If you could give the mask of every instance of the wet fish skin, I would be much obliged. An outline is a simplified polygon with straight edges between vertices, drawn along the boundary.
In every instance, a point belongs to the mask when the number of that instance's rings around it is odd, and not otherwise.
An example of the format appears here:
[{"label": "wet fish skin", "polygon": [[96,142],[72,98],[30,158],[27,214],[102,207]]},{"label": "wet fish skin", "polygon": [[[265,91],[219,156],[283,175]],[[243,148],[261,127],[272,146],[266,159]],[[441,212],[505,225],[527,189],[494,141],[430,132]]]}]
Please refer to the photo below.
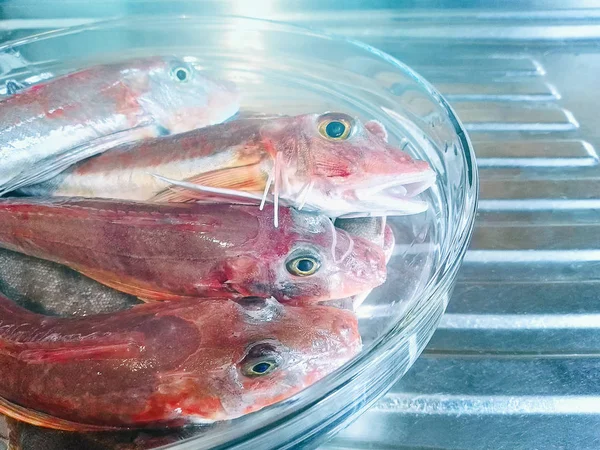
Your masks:
[{"label": "wet fish skin", "polygon": [[384,230],[386,226],[386,217],[366,217],[364,218],[344,219],[340,218],[336,219],[334,223],[337,228],[342,229],[353,235],[359,236],[369,240],[374,243],[382,247],[384,243]]},{"label": "wet fish skin", "polygon": [[286,398],[317,381],[350,359],[360,350],[361,344],[356,317],[351,312],[315,305],[301,307],[285,306],[272,299],[245,299],[234,301],[225,299],[187,300],[139,305],[125,311],[78,318],[62,318],[42,316],[27,311],[0,295],[0,396],[4,399],[0,409],[13,418],[16,411],[30,423],[57,429],[87,431],[118,427],[177,426],[189,423],[231,419],[257,410]]},{"label": "wet fish skin", "polygon": [[[118,135],[124,141],[154,136],[166,130],[176,133],[221,122],[236,113],[239,106],[239,95],[233,86],[209,78],[184,61],[170,57],[150,57],[94,66],[30,86],[0,101],[0,195],[19,186],[22,179],[27,179],[25,170],[36,164],[43,168],[59,164],[58,158],[67,157],[63,168],[94,153],[94,142]],[[185,82],[177,79],[177,73],[186,74]],[[66,152],[81,147],[68,157]]]},{"label": "wet fish skin", "polygon": [[[395,237],[392,229],[387,222],[387,217],[366,217],[364,218],[343,219],[337,218],[334,223],[337,228],[344,230],[351,234],[368,240],[380,246],[384,252],[386,265],[391,258],[395,244]],[[363,292],[347,298],[334,301],[336,303],[327,303],[328,305],[335,306],[355,311],[359,308],[371,292],[372,288]]]},{"label": "wet fish skin", "polygon": [[[63,264],[106,285],[146,300],[174,300],[192,297],[226,297],[235,298],[249,295],[272,296],[282,301],[311,302],[347,297],[382,284],[386,277],[385,257],[380,247],[337,228],[324,216],[283,207],[280,212],[282,227],[275,229],[271,221],[273,210],[269,205],[263,212],[254,206],[217,204],[156,204],[93,199],[65,198],[44,199],[32,198],[0,199],[0,247]],[[295,264],[302,260],[306,264],[313,263],[311,273],[299,271]]]},{"label": "wet fish skin", "polygon": [[387,264],[392,255],[393,248],[395,244],[395,238],[392,228],[388,225],[386,216],[378,217],[367,217],[347,219],[339,218],[334,221],[336,228],[344,230],[351,234],[368,240],[380,246],[384,251]]},{"label": "wet fish skin", "polygon": [[[166,136],[131,144],[125,144],[82,162],[49,181],[23,190],[26,195],[78,196],[112,198],[129,200],[182,202],[207,198],[207,193],[202,188],[216,188],[231,197],[237,192],[251,193],[260,200],[263,195],[270,201],[321,212],[333,218],[353,213],[373,215],[408,214],[425,211],[427,204],[412,198],[433,184],[436,176],[427,162],[417,160],[387,143],[387,133],[382,125],[375,121],[362,122],[343,113],[327,113],[285,117],[260,117],[240,119],[175,136]],[[352,129],[344,140],[333,139],[323,136],[323,124],[336,120],[345,122]],[[176,181],[189,181],[201,191],[174,186]]]},{"label": "wet fish skin", "polygon": [[[0,292],[19,305],[31,311],[46,315],[73,316],[83,316],[117,311],[129,308],[141,302],[136,298],[107,287],[76,272],[65,266],[0,248]],[[175,442],[190,432],[187,428],[180,430],[172,430],[164,431],[157,436],[146,436],[147,432],[141,431],[131,431],[116,433],[75,433],[42,428],[8,418],[0,414],[0,449],[2,442],[7,442],[10,449],[19,450],[58,450],[103,449],[138,450],[153,448]]]},{"label": "wet fish skin", "polygon": [[8,297],[22,307],[41,314],[67,316],[71,315],[80,316],[110,312],[126,309],[141,302],[134,297],[107,287],[65,266],[49,261],[40,259],[0,248],[0,292]]}]

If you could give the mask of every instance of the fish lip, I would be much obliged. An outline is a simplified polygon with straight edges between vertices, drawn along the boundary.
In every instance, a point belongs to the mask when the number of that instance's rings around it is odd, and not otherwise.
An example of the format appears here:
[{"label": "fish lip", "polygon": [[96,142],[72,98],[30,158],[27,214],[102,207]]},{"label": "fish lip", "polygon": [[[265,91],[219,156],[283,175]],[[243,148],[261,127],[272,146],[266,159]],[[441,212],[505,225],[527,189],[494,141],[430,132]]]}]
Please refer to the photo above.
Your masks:
[{"label": "fish lip", "polygon": [[374,186],[355,190],[354,195],[358,202],[363,207],[351,213],[340,216],[345,218],[358,217],[370,217],[390,215],[401,215],[421,213],[428,209],[428,203],[413,197],[415,197],[433,185],[436,180],[436,175],[434,171],[430,169],[419,173],[411,173],[396,177],[387,181],[381,182]]},{"label": "fish lip", "polygon": [[391,189],[411,185],[412,189],[404,195],[400,196],[396,195],[389,195],[392,197],[406,198],[415,196],[432,186],[435,182],[437,177],[435,172],[430,169],[416,173],[410,173],[397,176],[385,182],[378,182],[376,185],[356,190],[357,195],[362,199],[366,199],[372,196],[383,193]]}]

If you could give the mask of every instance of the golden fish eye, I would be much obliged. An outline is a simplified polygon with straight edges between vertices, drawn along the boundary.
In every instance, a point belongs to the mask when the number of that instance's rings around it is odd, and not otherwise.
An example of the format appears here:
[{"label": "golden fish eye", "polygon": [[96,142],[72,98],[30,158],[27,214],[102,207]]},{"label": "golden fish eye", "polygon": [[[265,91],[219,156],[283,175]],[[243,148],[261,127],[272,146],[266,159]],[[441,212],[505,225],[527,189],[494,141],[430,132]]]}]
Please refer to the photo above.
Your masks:
[{"label": "golden fish eye", "polygon": [[251,347],[242,362],[241,370],[244,375],[250,377],[254,377],[263,376],[271,373],[282,365],[283,359],[281,354],[274,344],[267,342],[262,342]]},{"label": "golden fish eye", "polygon": [[181,66],[179,66],[172,69],[171,74],[172,78],[176,81],[183,83],[188,82],[191,77],[191,72],[187,67]]},{"label": "golden fish eye", "polygon": [[288,272],[293,275],[300,276],[308,276],[312,275],[317,272],[320,267],[320,262],[316,258],[309,256],[302,256],[293,259],[289,261],[286,265]]},{"label": "golden fish eye", "polygon": [[321,135],[327,139],[332,140],[344,140],[348,138],[352,129],[351,122],[343,118],[328,118],[321,121],[318,128]]},{"label": "golden fish eye", "polygon": [[260,361],[250,364],[244,368],[244,375],[252,377],[263,376],[268,374],[272,372],[276,369],[278,365],[275,361],[267,360]]}]

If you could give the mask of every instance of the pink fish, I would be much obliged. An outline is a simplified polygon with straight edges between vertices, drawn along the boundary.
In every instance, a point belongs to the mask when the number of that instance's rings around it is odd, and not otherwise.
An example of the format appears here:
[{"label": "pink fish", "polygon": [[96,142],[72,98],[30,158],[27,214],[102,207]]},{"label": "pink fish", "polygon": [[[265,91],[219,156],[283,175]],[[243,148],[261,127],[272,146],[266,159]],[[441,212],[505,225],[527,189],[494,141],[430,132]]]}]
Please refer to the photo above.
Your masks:
[{"label": "pink fish", "polygon": [[188,300],[139,305],[129,310],[79,318],[62,318],[43,316],[24,310],[0,294],[0,412],[17,419],[44,427],[78,431],[157,426],[179,426],[188,423],[202,423],[235,418],[285,399],[312,384],[351,359],[362,348],[356,317],[351,312],[324,306],[287,307],[272,299],[248,298],[235,301],[224,299]]},{"label": "pink fish", "polygon": [[24,89],[0,102],[0,195],[23,186],[47,180],[75,162],[125,142],[130,142],[164,132],[177,133],[221,122],[236,113],[239,105],[238,94],[232,85],[212,80],[184,61],[172,58],[153,57],[95,66],[52,79]]},{"label": "pink fish", "polygon": [[280,218],[284,227],[275,230],[271,222],[273,213],[271,205],[261,212],[254,206],[218,204],[155,204],[105,200],[16,198],[0,200],[0,246],[5,248],[66,265],[108,286],[146,300],[170,300],[208,296],[233,298],[250,295],[273,296],[281,301],[312,302],[350,296],[379,285],[386,280],[385,254],[380,247],[366,240],[336,229],[331,221],[322,215],[282,208]]},{"label": "pink fish", "polygon": [[[386,264],[390,261],[395,245],[395,237],[392,229],[387,223],[387,219],[384,215],[383,217],[370,217],[346,219],[337,219],[334,223],[336,228],[347,231],[354,237],[361,237],[381,247],[384,253]],[[369,289],[345,299],[340,299],[328,304],[334,305],[356,311],[373,290]]]},{"label": "pink fish", "polygon": [[123,145],[80,163],[47,182],[23,190],[24,194],[39,195],[100,197],[132,200],[181,202],[214,198],[247,201],[264,204],[267,200],[274,203],[275,225],[279,203],[298,208],[319,211],[331,217],[350,215],[385,215],[418,213],[427,209],[427,203],[413,198],[435,182],[435,174],[427,162],[417,160],[387,143],[387,132],[379,122],[371,121],[364,123],[343,113],[327,113],[287,117],[269,117],[236,120],[174,136],[161,137],[137,143]]}]

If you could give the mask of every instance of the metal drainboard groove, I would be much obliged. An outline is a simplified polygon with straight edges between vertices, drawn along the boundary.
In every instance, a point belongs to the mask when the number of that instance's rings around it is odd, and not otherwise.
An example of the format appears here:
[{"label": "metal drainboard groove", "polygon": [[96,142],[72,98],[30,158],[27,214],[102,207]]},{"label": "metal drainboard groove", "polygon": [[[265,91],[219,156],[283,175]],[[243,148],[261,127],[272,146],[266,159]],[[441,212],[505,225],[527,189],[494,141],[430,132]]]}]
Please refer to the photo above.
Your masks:
[{"label": "metal drainboard groove", "polygon": [[[596,298],[600,282],[600,215],[589,208],[600,208],[598,158],[593,141],[581,132],[576,113],[563,106],[561,88],[551,83],[540,61],[524,56],[446,58],[440,62],[424,51],[413,59],[414,67],[431,80],[450,101],[471,134],[481,171],[481,196],[480,211],[473,241],[448,309],[430,343],[408,374],[377,404],[331,443],[331,449],[410,448],[486,449],[491,448],[598,448],[598,435],[589,429],[600,426],[600,379],[592,375],[600,370],[600,307]],[[411,58],[396,55],[411,65]]]},{"label": "metal drainboard groove", "polygon": [[[473,243],[444,319],[427,349],[411,370],[380,402],[326,446],[330,449],[396,449],[437,448],[460,449],[536,448],[598,448],[600,423],[599,330],[600,245],[597,240],[597,213],[588,208],[599,208],[597,158],[594,140],[581,132],[578,109],[564,106],[563,85],[549,79],[539,51],[535,56],[523,55],[519,39],[531,40],[550,35],[568,37],[580,24],[589,38],[600,36],[598,22],[599,10],[561,11],[551,16],[553,27],[547,27],[548,14],[533,17],[525,10],[506,14],[436,11],[398,16],[388,11],[372,14],[374,20],[365,25],[365,10],[340,15],[338,11],[325,11],[318,17],[311,11],[297,17],[286,13],[274,19],[298,21],[303,25],[316,26],[360,38],[406,62],[430,80],[448,97],[469,129],[482,171],[482,208]],[[503,54],[478,46],[478,39],[501,40],[507,36],[514,46]],[[30,28],[55,28],[56,20],[29,24]]]},{"label": "metal drainboard groove", "polygon": [[493,141],[479,140],[475,141],[477,156],[477,162],[480,169],[497,168],[543,168],[588,167],[598,165],[598,157],[593,146],[588,141],[577,139],[560,139],[556,140],[546,139],[525,141],[521,140],[511,140]]}]

